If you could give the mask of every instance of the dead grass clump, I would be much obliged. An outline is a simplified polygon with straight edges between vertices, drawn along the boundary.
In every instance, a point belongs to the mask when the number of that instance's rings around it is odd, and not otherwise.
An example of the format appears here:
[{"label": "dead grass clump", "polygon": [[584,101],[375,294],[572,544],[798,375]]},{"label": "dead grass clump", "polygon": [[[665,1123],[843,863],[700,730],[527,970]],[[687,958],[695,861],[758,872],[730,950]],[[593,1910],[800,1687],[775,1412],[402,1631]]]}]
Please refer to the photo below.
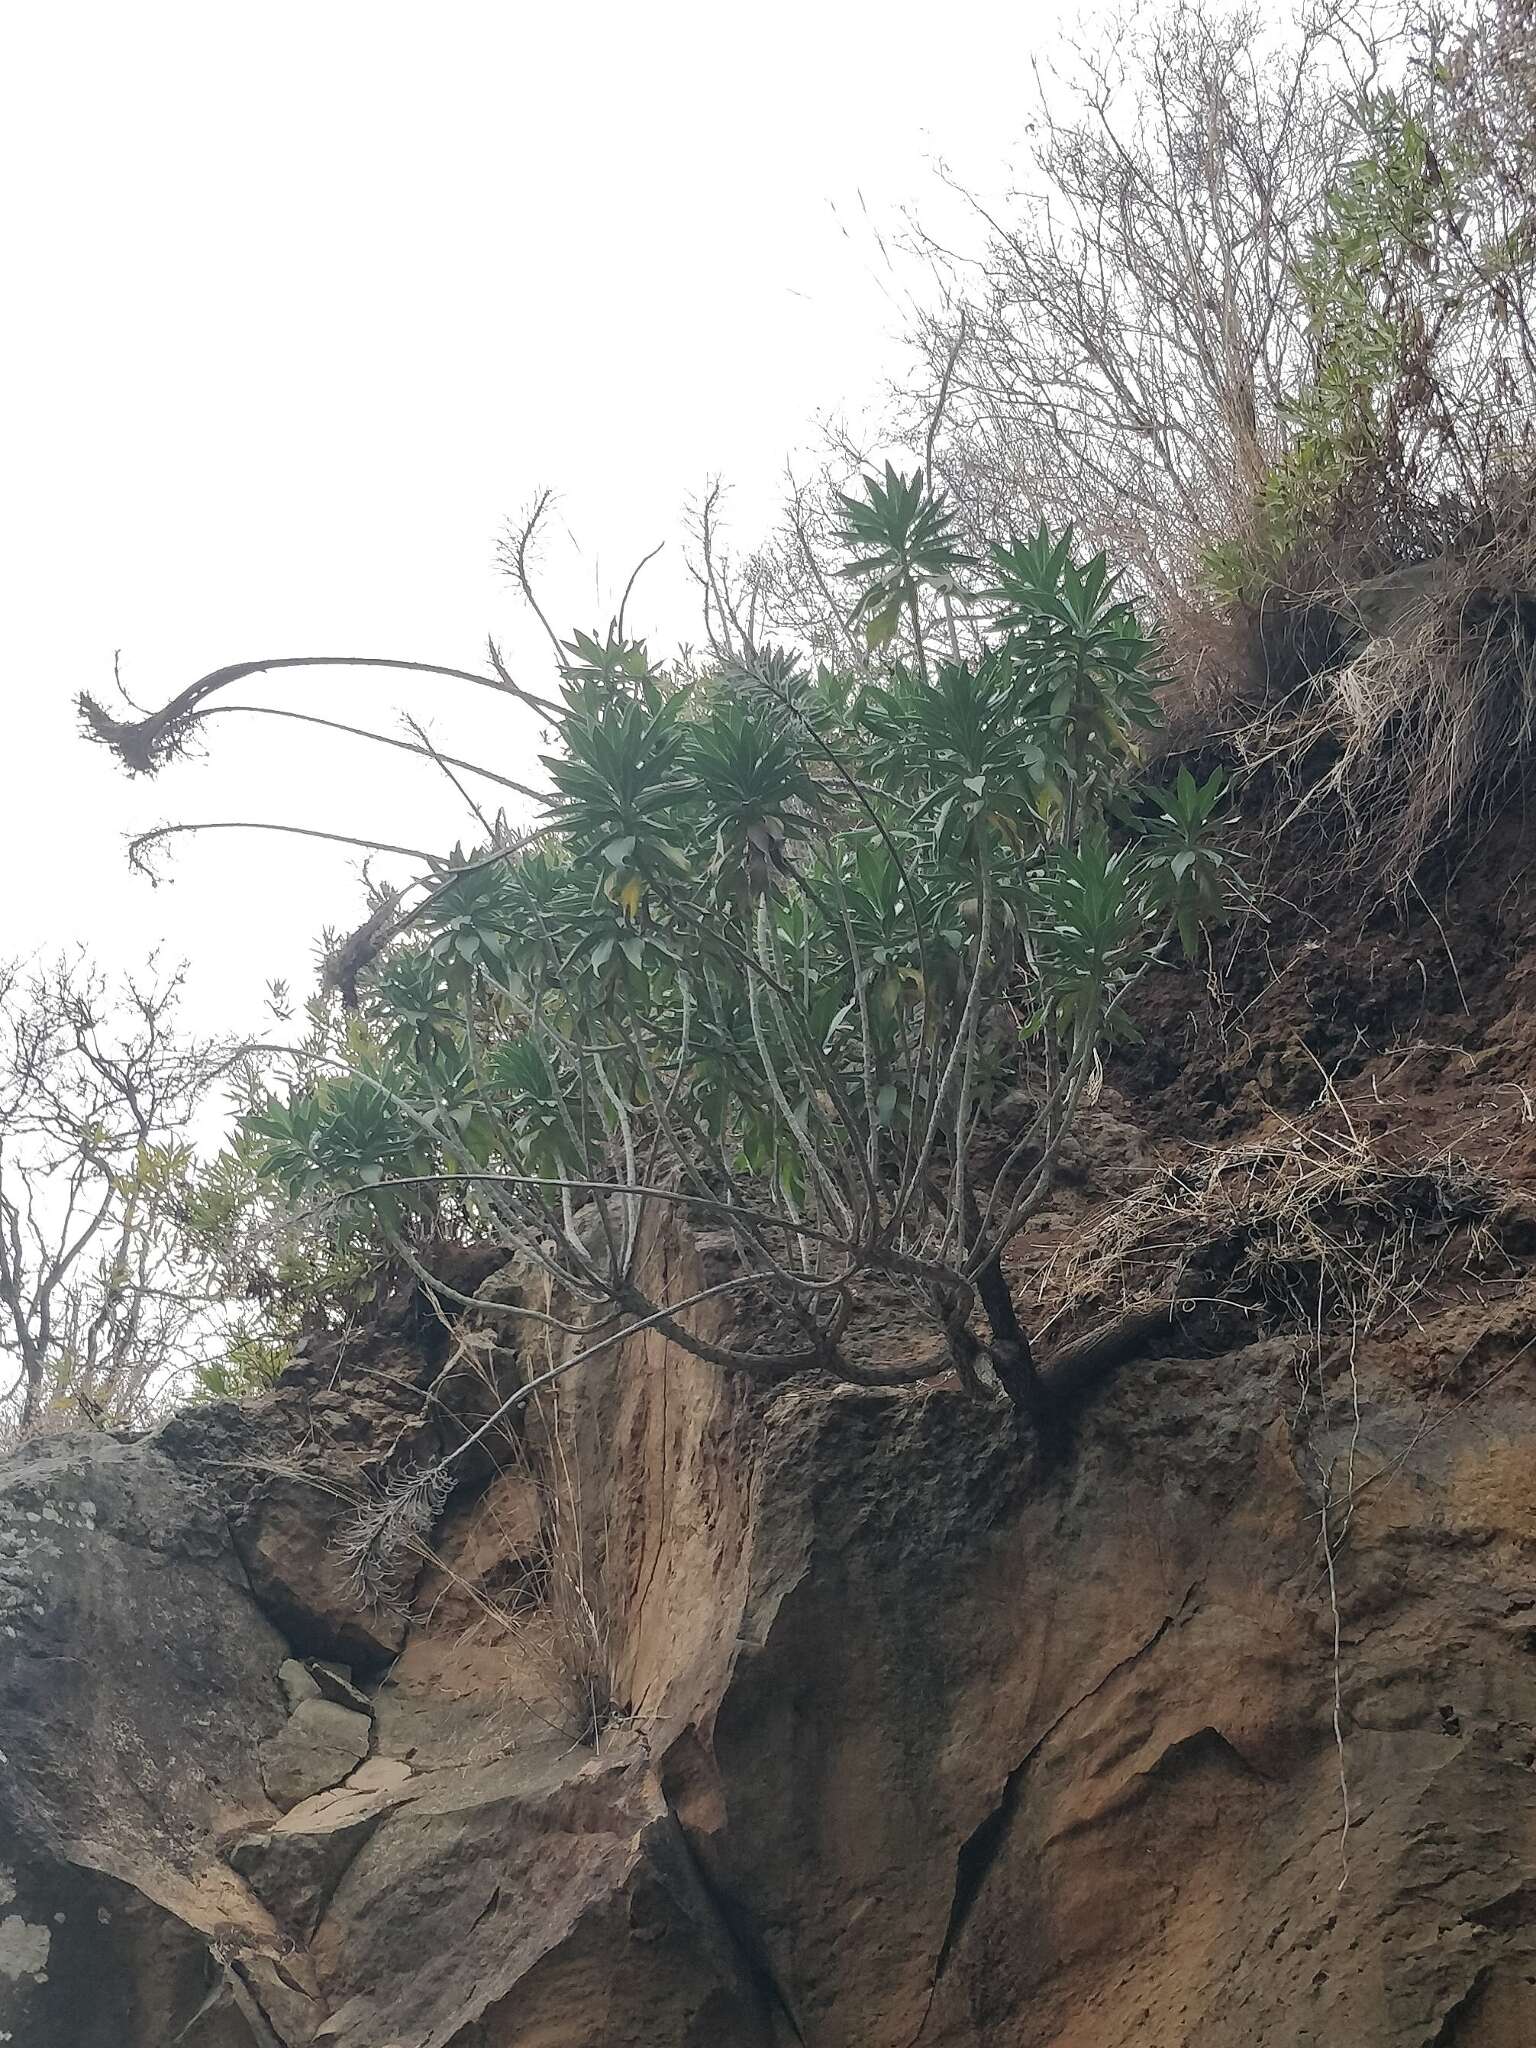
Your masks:
[{"label": "dead grass clump", "polygon": [[[1472,839],[1524,785],[1536,736],[1536,502],[1527,490],[1490,513],[1482,536],[1438,557],[1326,595],[1327,608],[1348,633],[1348,656],[1294,691],[1279,707],[1245,723],[1233,737],[1247,765],[1275,764],[1306,780],[1291,819],[1326,801],[1342,816],[1351,863],[1394,893],[1412,884],[1428,857],[1454,837]],[[1329,765],[1312,773],[1322,743]]]},{"label": "dead grass clump", "polygon": [[1504,1190],[1453,1156],[1409,1168],[1386,1162],[1362,1136],[1297,1131],[1287,1140],[1233,1147],[1163,1170],[1057,1255],[1041,1279],[1041,1294],[1062,1302],[1056,1320],[1072,1322],[1163,1298],[1188,1318],[1205,1309],[1249,1315],[1255,1335],[1295,1329],[1343,1334],[1353,1342],[1395,1315],[1407,1315],[1453,1257],[1480,1259],[1491,1246],[1465,1240],[1484,1236]]},{"label": "dead grass clump", "polygon": [[[356,1599],[369,1608],[403,1615],[460,1645],[499,1653],[505,1662],[509,1702],[574,1743],[595,1747],[620,1714],[612,1686],[612,1652],[601,1592],[584,1543],[580,1472],[570,1453],[558,1382],[535,1392],[513,1426],[488,1436],[480,1449],[484,1470],[463,1490],[447,1459],[400,1464],[355,1506],[335,1541]],[[495,1345],[471,1321],[460,1327],[454,1356],[437,1385],[457,1364],[482,1381],[490,1404],[500,1407],[509,1370],[524,1384],[538,1359]],[[496,1503],[509,1487],[519,1511],[510,1523]],[[553,1336],[545,1330],[545,1370],[556,1354]]]}]

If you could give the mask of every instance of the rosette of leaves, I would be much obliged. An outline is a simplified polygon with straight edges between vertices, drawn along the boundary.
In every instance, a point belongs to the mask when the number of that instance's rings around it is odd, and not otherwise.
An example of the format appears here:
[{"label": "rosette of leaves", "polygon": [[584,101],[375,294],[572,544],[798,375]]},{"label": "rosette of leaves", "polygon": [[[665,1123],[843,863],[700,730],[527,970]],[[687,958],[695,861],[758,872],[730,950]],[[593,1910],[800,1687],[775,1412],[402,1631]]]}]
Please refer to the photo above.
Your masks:
[{"label": "rosette of leaves", "polygon": [[1223,770],[1215,769],[1200,783],[1185,764],[1169,788],[1149,788],[1143,793],[1154,814],[1142,824],[1140,842],[1144,892],[1150,908],[1173,917],[1186,958],[1195,959],[1203,932],[1224,918],[1230,905],[1242,895],[1229,851],[1222,845],[1218,830],[1229,791]]},{"label": "rosette of leaves", "polygon": [[931,492],[921,469],[905,475],[886,463],[883,478],[863,477],[861,498],[840,491],[834,495],[839,540],[850,556],[838,573],[862,587],[848,623],[862,626],[869,651],[878,654],[891,644],[904,622],[910,627],[916,664],[921,672],[926,666],[921,617],[922,596],[926,590],[950,597],[959,589],[961,575],[975,565],[956,539],[953,512],[942,495]]}]

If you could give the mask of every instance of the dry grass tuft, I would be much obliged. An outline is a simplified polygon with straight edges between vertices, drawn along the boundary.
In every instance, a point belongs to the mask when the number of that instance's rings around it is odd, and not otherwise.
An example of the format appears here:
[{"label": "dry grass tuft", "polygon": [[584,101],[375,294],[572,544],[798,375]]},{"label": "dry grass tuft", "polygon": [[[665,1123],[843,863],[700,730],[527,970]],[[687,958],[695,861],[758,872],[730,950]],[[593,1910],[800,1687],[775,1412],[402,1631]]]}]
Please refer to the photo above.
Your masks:
[{"label": "dry grass tuft", "polygon": [[[558,1382],[534,1396],[514,1429],[486,1440],[484,1451],[492,1475],[456,1517],[495,1515],[487,1504],[501,1479],[521,1481],[537,1503],[537,1537],[530,1544],[522,1531],[502,1530],[509,1573],[495,1583],[461,1570],[443,1544],[440,1526],[458,1475],[441,1460],[401,1468],[366,1501],[357,1501],[335,1543],[360,1604],[392,1612],[409,1613],[412,1592],[424,1573],[435,1586],[429,1608],[412,1616],[419,1623],[458,1630],[459,1642],[504,1654],[512,1703],[568,1740],[595,1748],[619,1714],[612,1690],[609,1634],[583,1538],[579,1472],[569,1455]],[[455,1358],[483,1381],[492,1404],[500,1404],[508,1355],[497,1346],[477,1342],[473,1323],[462,1332]],[[553,1343],[546,1332],[544,1367],[553,1362]],[[521,1358],[520,1373],[532,1371],[531,1359]]]},{"label": "dry grass tuft", "polygon": [[[1348,634],[1349,656],[1292,692],[1280,706],[1246,722],[1231,737],[1249,768],[1273,764],[1304,784],[1291,821],[1327,800],[1344,818],[1351,863],[1394,893],[1412,884],[1428,857],[1456,836],[1473,838],[1524,784],[1536,735],[1536,506],[1525,492],[1490,515],[1487,534],[1439,557],[1319,598]],[[1313,769],[1321,743],[1331,758],[1321,774]]]},{"label": "dry grass tuft", "polygon": [[[1341,1334],[1353,1343],[1394,1315],[1412,1315],[1414,1302],[1430,1288],[1457,1247],[1466,1256],[1465,1227],[1481,1240],[1504,1192],[1496,1182],[1452,1156],[1408,1168],[1387,1163],[1361,1135],[1294,1130],[1287,1139],[1228,1148],[1164,1169],[1058,1254],[1041,1277],[1040,1293],[1063,1302],[1056,1321],[1118,1311],[1151,1298],[1171,1298],[1187,1315],[1207,1307],[1252,1316],[1255,1334],[1285,1328]],[[1471,1248],[1480,1257],[1490,1248],[1480,1241]]]}]

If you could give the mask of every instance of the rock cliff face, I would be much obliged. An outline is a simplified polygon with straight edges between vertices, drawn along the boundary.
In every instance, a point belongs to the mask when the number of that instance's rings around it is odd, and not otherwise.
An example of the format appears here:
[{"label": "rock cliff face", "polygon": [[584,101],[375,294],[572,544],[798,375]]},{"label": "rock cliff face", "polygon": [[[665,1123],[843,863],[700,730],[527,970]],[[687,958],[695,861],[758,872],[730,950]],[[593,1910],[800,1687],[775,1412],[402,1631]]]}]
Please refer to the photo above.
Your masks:
[{"label": "rock cliff face", "polygon": [[[1536,1405],[1512,1373],[1473,1403],[1435,1409],[1389,1384],[1362,1384],[1360,1413],[1293,1430],[1295,1344],[1279,1338],[1215,1358],[1142,1361],[1090,1412],[1062,1469],[1039,1473],[1001,1415],[942,1385],[915,1396],[788,1387],[766,1402],[653,1341],[587,1379],[526,1465],[451,1507],[398,1660],[353,1656],[377,1624],[247,1566],[292,1552],[297,1479],[231,1508],[252,1478],[207,1462],[211,1437],[238,1443],[243,1418],[215,1414],[130,1445],[86,1435],[46,1440],[11,1460],[0,1495],[5,1615],[0,1627],[0,2015],[11,2040],[37,2048],[329,2042],[341,2048],[799,2042],[830,2048],[1349,2042],[1515,2048],[1536,2034]],[[601,1621],[613,1699],[582,1729],[557,1666],[578,1664],[535,1508],[551,1454],[590,1508],[582,1568]],[[1352,1526],[1335,1568],[1339,1632],[1318,1542],[1319,1474],[1353,1443]],[[296,1439],[317,1381],[299,1374],[256,1419],[269,1444],[284,1416],[317,1498],[311,1552],[326,1555],[325,1459]],[[440,1373],[418,1355],[420,1412]]]},{"label": "rock cliff face", "polygon": [[[1386,1337],[1249,1315],[1246,1333],[1189,1317],[1127,1363],[1079,1417],[1069,1450],[1045,1469],[1002,1413],[943,1383],[915,1392],[740,1385],[650,1336],[576,1374],[463,1478],[390,1612],[360,1598],[346,1553],[357,1506],[454,1443],[535,1360],[516,1348],[517,1275],[464,1272],[487,1306],[449,1332],[407,1301],[365,1339],[315,1348],[260,1405],[194,1410],[137,1442],[88,1433],[36,1441],[0,1467],[0,2041],[45,2048],[969,2048],[1529,2048],[1536,2031],[1536,1307],[1526,1271],[1536,1232],[1517,1199],[1491,1222],[1393,1241],[1439,1277]],[[1517,1192],[1529,1139],[1517,1075],[1519,933],[1484,977],[1461,924],[1463,1002],[1418,1029],[1441,1053],[1402,1119],[1465,1111],[1495,1133]],[[1087,1229],[1097,1187],[1132,1185],[1155,1165],[1146,1093],[1091,1119],[1057,1235]],[[1383,1015],[1375,1053],[1329,1070],[1361,1132],[1403,1062],[1401,1018]],[[1335,988],[1319,1028],[1335,1030],[1340,960],[1297,936],[1290,983]],[[1288,1042],[1278,1025],[1239,1081],[1269,1099]],[[656,1290],[689,1292],[691,1249],[658,1235]],[[1243,1112],[1238,1087],[1207,1061],[1228,1120]]]}]

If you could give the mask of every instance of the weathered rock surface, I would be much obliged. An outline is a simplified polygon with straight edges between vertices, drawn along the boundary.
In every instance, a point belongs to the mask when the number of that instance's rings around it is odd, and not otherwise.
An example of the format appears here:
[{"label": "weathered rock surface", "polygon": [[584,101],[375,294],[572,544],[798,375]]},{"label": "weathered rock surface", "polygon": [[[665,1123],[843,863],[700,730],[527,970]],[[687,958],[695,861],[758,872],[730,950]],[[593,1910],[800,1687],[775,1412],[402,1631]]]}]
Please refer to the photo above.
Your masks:
[{"label": "weathered rock surface", "polygon": [[368,1753],[372,1733],[370,1717],[318,1696],[298,1702],[282,1729],[262,1743],[259,1754],[264,1787],[273,1804],[285,1809],[341,1783]]},{"label": "weathered rock surface", "polygon": [[770,2048],[783,2037],[769,1993],[729,1938],[643,1756],[633,1751],[583,1763],[557,1754],[445,1772],[417,1797],[396,1806],[353,1860],[331,1899],[313,1946],[317,1967],[336,2005],[319,2038],[340,2048],[380,2048],[393,2041],[469,2044],[524,2041],[550,2048],[646,2048],[661,2042],[684,2048]]},{"label": "weathered rock surface", "polygon": [[169,2041],[243,2044],[264,2039],[252,2030],[253,1995],[240,1972],[281,1947],[280,1932],[218,1855],[217,1839],[232,1827],[271,1815],[258,1768],[259,1743],[282,1723],[284,1706],[276,1675],[286,1646],[252,1601],[217,1500],[151,1447],[82,1434],[28,1444],[0,1467],[0,2028],[18,2043],[98,2048],[162,2048]]},{"label": "weathered rock surface", "polygon": [[387,1810],[389,1801],[370,1791],[340,1789],[304,1800],[270,1828],[253,1831],[237,1838],[227,1851],[228,1861],[248,1882],[255,1895],[298,1940],[307,1941],[324,1906],[345,1869]]},{"label": "weathered rock surface", "polygon": [[[1168,1357],[1132,1364],[1081,1419],[1069,1456],[1043,1472],[1002,1415],[943,1384],[900,1394],[795,1384],[755,1393],[648,1336],[564,1388],[556,1438],[535,1425],[503,1478],[477,1477],[450,1506],[396,1664],[364,1685],[368,1717],[322,1693],[315,1641],[340,1637],[334,1620],[287,1640],[241,1570],[214,1468],[195,1478],[190,1422],[173,1460],[158,1443],[64,1438],[11,1459],[0,1482],[0,1820],[0,2027],[31,2048],[310,2048],[1208,2048],[1526,2048],[1536,2037],[1536,1386],[1519,1361],[1470,1402],[1361,1357],[1358,1402],[1326,1423],[1297,1416],[1298,1343],[1278,1337],[1217,1359]],[[318,1717],[340,1728],[338,1785],[276,1812],[261,1779],[290,1728]],[[687,1294],[691,1255],[659,1240],[647,1284]],[[592,1719],[579,1678],[596,1641],[611,1696]],[[420,1431],[391,1408],[388,1441],[415,1450]],[[253,1424],[273,1444],[289,1388]],[[1326,1504],[1337,1552],[1331,1584],[1318,1536]]]},{"label": "weathered rock surface", "polygon": [[302,1702],[321,1697],[320,1687],[308,1665],[294,1658],[286,1658],[279,1668],[278,1678],[290,1711],[295,1711]]}]

